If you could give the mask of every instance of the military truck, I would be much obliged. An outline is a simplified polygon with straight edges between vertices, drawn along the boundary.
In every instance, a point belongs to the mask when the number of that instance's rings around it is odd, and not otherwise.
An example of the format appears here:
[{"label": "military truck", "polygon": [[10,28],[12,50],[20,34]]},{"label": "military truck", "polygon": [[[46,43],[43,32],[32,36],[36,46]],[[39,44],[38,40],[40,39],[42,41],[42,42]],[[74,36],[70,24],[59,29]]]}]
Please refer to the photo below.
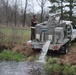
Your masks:
[{"label": "military truck", "polygon": [[[69,46],[70,46],[72,41],[76,39],[76,25],[71,21],[61,20],[58,18],[54,16],[50,16],[48,20],[48,21],[41,23],[36,25],[35,30],[35,34],[36,38],[33,40],[29,40],[27,43],[28,47],[32,48],[34,51],[42,49],[44,45],[45,46],[45,43],[48,41],[50,41],[48,48],[46,52],[49,50],[54,51],[56,51],[60,53],[65,53],[66,54],[69,50]],[[44,47],[45,50],[46,47]]]}]

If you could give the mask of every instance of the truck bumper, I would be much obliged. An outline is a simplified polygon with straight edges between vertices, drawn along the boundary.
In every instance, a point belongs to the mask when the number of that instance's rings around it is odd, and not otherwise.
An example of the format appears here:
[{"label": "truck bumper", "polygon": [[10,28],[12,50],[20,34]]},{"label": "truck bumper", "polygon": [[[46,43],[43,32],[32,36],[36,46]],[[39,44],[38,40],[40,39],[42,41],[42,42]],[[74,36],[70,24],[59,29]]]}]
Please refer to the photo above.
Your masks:
[{"label": "truck bumper", "polygon": [[[27,42],[27,46],[30,48],[37,49],[42,49],[42,48],[45,43],[44,41],[44,43],[40,42],[34,42],[30,40]],[[59,50],[62,45],[60,44],[50,44],[49,49],[50,50]]]},{"label": "truck bumper", "polygon": [[45,43],[35,42],[34,42],[30,40],[27,42],[27,46],[31,48],[38,49],[42,49],[42,48],[44,44]]}]

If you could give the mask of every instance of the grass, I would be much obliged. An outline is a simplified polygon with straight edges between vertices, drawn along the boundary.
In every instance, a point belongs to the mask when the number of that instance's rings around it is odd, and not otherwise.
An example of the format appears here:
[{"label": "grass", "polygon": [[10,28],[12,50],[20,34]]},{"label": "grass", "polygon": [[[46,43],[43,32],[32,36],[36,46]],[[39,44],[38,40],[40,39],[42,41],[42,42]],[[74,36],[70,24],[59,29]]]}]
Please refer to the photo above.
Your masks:
[{"label": "grass", "polygon": [[4,43],[13,42],[20,43],[24,43],[28,40],[30,39],[30,33],[31,33],[30,29],[20,29],[14,28],[16,29],[8,28],[1,28],[0,31],[0,36],[3,36],[1,37],[0,38],[0,42]]},{"label": "grass", "polygon": [[15,31],[19,34],[23,33],[24,34],[29,34],[30,33],[29,29],[20,29],[14,28],[16,29],[8,28],[1,28],[0,30],[1,32],[6,34],[10,34]]},{"label": "grass", "polygon": [[5,50],[1,52],[0,55],[0,61],[19,61],[17,62],[22,61],[32,61],[37,60],[38,56],[31,55],[29,56],[23,55],[22,53],[14,52],[9,50]]},{"label": "grass", "polygon": [[[30,33],[31,33],[30,29],[28,28],[28,29],[20,29],[20,28],[15,28],[15,29],[14,28],[12,29],[12,28],[0,28],[0,45],[1,47],[4,46],[7,47],[7,49],[10,49],[13,50],[13,48],[20,44],[21,45],[25,46],[27,41],[30,39]],[[16,52],[13,52],[8,50],[3,50],[6,49],[6,48],[2,49],[1,51],[4,51],[0,53],[0,60],[7,60],[7,61],[23,61],[24,59],[30,61],[30,60],[36,60],[37,59],[37,57],[35,57],[35,56],[31,55],[28,57],[26,56],[26,53],[25,56],[22,55],[22,54],[20,54],[20,52],[16,53]],[[20,46],[21,48],[19,50],[25,50],[25,48]],[[15,45],[14,43],[16,43]],[[26,57],[24,58],[24,57]],[[14,44],[14,45],[13,45]],[[21,48],[22,48],[22,49]]]},{"label": "grass", "polygon": [[3,60],[10,61],[24,61],[25,60],[25,56],[22,54],[10,51],[11,50],[5,50],[1,52],[0,55],[0,60],[2,60],[5,61]]}]

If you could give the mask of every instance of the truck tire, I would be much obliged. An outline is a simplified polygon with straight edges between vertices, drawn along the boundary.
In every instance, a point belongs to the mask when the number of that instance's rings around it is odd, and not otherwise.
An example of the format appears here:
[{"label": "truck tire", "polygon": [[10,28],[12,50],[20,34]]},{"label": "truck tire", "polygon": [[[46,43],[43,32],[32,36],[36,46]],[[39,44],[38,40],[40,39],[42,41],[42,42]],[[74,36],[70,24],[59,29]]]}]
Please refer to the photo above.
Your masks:
[{"label": "truck tire", "polygon": [[74,41],[75,43],[76,41],[76,37]]},{"label": "truck tire", "polygon": [[60,48],[60,53],[65,54],[67,54],[69,52],[69,48],[68,44],[66,44]]}]

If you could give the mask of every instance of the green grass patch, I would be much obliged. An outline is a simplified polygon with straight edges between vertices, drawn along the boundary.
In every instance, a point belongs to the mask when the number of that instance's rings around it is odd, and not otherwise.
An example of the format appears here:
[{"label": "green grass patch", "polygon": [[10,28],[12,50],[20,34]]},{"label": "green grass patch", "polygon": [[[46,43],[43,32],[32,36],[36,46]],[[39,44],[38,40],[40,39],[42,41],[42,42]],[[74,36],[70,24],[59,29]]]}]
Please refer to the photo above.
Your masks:
[{"label": "green grass patch", "polygon": [[10,51],[11,50],[5,50],[1,52],[0,55],[0,60],[13,61],[24,61],[25,60],[25,56],[22,54]]}]

